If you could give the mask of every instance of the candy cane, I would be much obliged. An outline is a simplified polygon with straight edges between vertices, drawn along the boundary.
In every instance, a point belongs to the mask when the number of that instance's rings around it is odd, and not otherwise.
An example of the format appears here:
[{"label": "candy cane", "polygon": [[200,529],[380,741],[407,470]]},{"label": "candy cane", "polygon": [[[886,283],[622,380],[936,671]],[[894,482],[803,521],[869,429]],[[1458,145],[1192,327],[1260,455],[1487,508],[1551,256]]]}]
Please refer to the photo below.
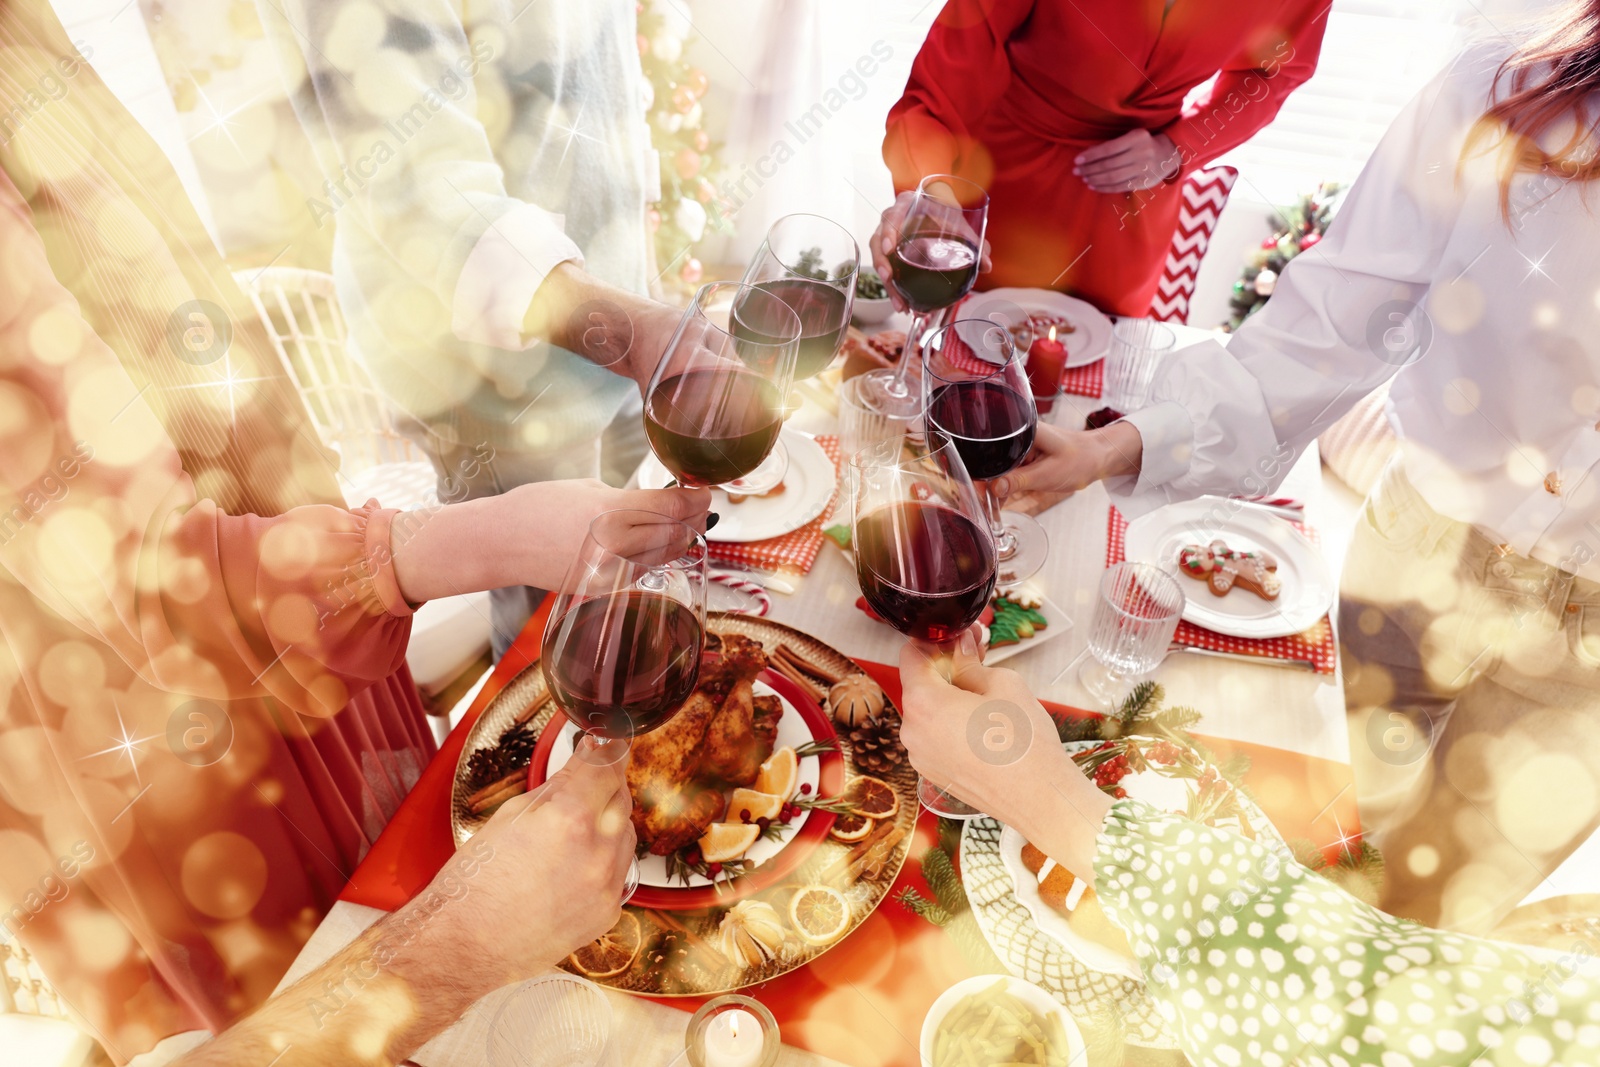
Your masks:
[{"label": "candy cane", "polygon": [[755,609],[731,609],[738,612],[763,617],[767,615],[771,607],[771,600],[766,590],[757,584],[726,574],[714,574],[709,577],[711,581],[750,596],[756,603]]}]

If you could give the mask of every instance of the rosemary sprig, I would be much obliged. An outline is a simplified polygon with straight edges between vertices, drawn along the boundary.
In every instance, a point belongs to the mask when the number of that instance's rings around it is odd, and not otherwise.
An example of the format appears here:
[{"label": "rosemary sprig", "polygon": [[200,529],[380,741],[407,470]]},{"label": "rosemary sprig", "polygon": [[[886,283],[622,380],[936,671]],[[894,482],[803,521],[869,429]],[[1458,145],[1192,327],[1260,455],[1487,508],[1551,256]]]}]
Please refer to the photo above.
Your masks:
[{"label": "rosemary sprig", "polygon": [[812,756],[819,756],[826,752],[839,750],[836,737],[812,741],[796,747],[795,751],[797,758],[804,758]]},{"label": "rosemary sprig", "polygon": [[813,811],[820,811],[840,815],[857,814],[857,810],[845,795],[827,798],[819,797],[798,796],[789,803],[802,810]]}]

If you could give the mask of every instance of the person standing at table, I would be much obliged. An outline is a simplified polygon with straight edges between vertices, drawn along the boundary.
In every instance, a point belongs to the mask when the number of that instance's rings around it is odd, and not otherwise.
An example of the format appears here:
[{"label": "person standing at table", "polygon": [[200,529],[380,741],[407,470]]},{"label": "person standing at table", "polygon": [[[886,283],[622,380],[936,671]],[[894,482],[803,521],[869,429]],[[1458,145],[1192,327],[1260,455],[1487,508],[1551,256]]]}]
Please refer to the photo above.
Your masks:
[{"label": "person standing at table", "polygon": [[[1147,315],[1178,220],[1182,177],[1248,140],[1274,118],[1290,93],[1314,73],[1326,24],[1326,0],[947,0],[914,63],[905,93],[890,112],[883,150],[898,195],[871,241],[874,263],[883,277],[913,190],[928,174],[951,173],[975,182],[990,192],[988,231],[993,263],[977,287],[1036,287],[1071,293],[1114,315]],[[1216,78],[1186,109],[1186,96]]]},{"label": "person standing at table", "polygon": [[1136,514],[1171,500],[1270,492],[1303,449],[1366,395],[1393,378],[1389,410],[1402,444],[1365,506],[1343,568],[1339,622],[1352,755],[1364,829],[1387,856],[1384,909],[1436,926],[1488,932],[1600,826],[1600,316],[1594,101],[1600,90],[1600,5],[1572,0],[1523,39],[1468,48],[1408,105],[1382,140],[1317,251],[1290,264],[1269,304],[1224,346],[1212,340],[1183,351],[1157,376],[1151,405],[1100,431],[1068,432],[1041,425],[1036,460],[1008,476],[1001,488],[1015,506],[1028,495],[1070,492],[1104,478],[1119,507]]},{"label": "person standing at table", "polygon": [[[437,466],[442,485],[465,483],[469,500],[545,479],[598,477],[603,468],[623,478],[645,453],[639,394],[678,321],[679,311],[646,299],[649,256],[645,209],[649,154],[634,0],[462,5],[451,0],[258,0],[258,14],[278,48],[291,100],[327,180],[306,206],[319,223],[336,226],[333,269],[355,347],[384,391],[423,427],[415,436]],[[540,602],[542,590],[497,590],[492,597],[494,655],[498,659]],[[569,349],[550,340],[551,332],[565,333]]]}]

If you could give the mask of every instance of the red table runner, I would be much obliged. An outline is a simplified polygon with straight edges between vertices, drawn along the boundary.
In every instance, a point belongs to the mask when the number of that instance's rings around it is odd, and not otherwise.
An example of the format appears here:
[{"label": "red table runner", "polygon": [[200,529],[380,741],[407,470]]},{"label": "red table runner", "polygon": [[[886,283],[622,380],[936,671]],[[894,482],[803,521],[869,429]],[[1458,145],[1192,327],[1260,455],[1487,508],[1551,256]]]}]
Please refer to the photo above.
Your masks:
[{"label": "red table runner", "polygon": [[[924,1014],[942,991],[974,973],[952,940],[939,928],[909,912],[894,899],[908,885],[932,896],[920,874],[918,858],[937,841],[936,820],[924,811],[903,872],[879,908],[849,937],[809,965],[746,992],[771,1009],[787,1043],[859,1067],[918,1067],[918,1040]],[[454,772],[468,731],[484,708],[512,677],[536,661],[551,598],[547,598],[496,668],[466,716],[452,732],[340,895],[342,900],[386,910],[396,909],[422,890],[455,849],[448,815]],[[1308,838],[1336,854],[1336,842],[1359,827],[1349,765],[1247,743],[1206,737],[1205,742],[1221,760],[1241,751],[1253,759],[1245,781],[1286,839]],[[897,668],[861,660],[861,665],[897,703],[901,695]],[[1094,713],[1046,702],[1046,708],[1055,716],[1084,717]],[[688,1012],[700,1006],[701,998],[662,1000]]]}]

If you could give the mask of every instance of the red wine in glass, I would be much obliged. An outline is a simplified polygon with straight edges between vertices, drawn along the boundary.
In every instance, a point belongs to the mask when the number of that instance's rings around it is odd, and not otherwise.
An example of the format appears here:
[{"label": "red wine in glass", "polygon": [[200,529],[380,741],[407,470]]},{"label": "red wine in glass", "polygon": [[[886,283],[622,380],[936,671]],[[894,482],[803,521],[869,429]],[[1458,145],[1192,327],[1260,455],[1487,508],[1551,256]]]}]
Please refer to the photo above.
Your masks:
[{"label": "red wine in glass", "polygon": [[966,295],[976,282],[979,273],[980,255],[975,245],[956,236],[937,234],[907,236],[890,255],[891,276],[889,282],[915,313],[926,314],[950,306]]},{"label": "red wine in glass", "polygon": [[697,682],[703,638],[702,626],[693,606],[664,595],[636,590],[578,601],[546,633],[541,656],[546,682],[556,703],[574,724],[590,734],[609,739],[626,739],[654,729],[672,717],[692,693]]},{"label": "red wine in glass", "polygon": [[885,506],[857,520],[852,541],[863,595],[874,611],[905,635],[933,643],[952,641],[977,620],[994,594],[996,577],[992,544],[988,534],[971,518],[938,503],[909,501]]},{"label": "red wine in glass", "polygon": [[[801,326],[798,355],[793,377],[797,380],[809,378],[827,368],[834,358],[849,325],[850,313],[850,297],[836,286],[822,281],[805,278],[790,278],[781,280],[758,283],[755,288],[778,298],[798,316]],[[775,339],[755,324],[746,322],[748,315],[735,315],[731,333],[738,339],[774,343]]]},{"label": "red wine in glass", "polygon": [[1032,448],[1036,433],[1037,415],[1035,404],[1017,390],[1000,381],[983,380],[969,383],[953,383],[940,386],[932,392],[927,411],[928,431],[948,437],[954,444],[972,478],[981,481],[991,480],[1010,472],[1023,462]]},{"label": "red wine in glass", "polygon": [[783,425],[782,397],[775,382],[730,360],[683,372],[656,383],[645,406],[645,429],[654,454],[678,481],[685,487],[708,487],[734,481],[758,467],[771,450]]}]

